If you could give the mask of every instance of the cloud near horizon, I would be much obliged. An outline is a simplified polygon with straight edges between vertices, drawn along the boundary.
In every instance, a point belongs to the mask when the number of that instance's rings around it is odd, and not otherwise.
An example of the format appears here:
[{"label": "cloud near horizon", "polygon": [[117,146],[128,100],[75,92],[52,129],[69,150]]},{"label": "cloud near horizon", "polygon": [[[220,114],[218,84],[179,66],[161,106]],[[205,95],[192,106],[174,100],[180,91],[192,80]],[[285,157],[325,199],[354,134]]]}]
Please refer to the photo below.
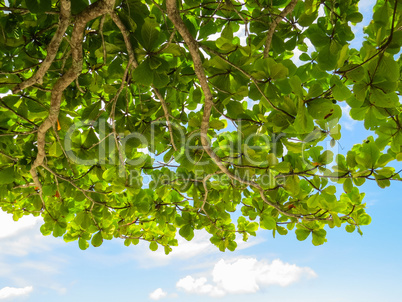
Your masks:
[{"label": "cloud near horizon", "polygon": [[41,217],[28,216],[24,216],[17,221],[14,221],[11,214],[8,214],[0,210],[0,239],[9,237],[14,236],[22,231],[36,227],[40,228],[39,227],[39,223],[43,221]]},{"label": "cloud near horizon", "polygon": [[152,300],[158,300],[166,297],[167,296],[167,292],[163,291],[162,288],[159,288],[149,294],[149,298]]},{"label": "cloud near horizon", "polygon": [[207,277],[203,276],[198,278],[189,275],[179,280],[176,285],[177,288],[186,292],[195,294],[208,295],[212,297],[222,297],[228,294],[247,294],[255,293],[263,288],[275,285],[285,287],[304,279],[317,278],[317,274],[310,268],[306,267],[299,267],[294,264],[284,263],[279,259],[275,259],[270,263],[264,260],[258,260],[255,258],[240,258],[230,261],[222,259],[215,264],[212,273],[212,283],[209,283]]},{"label": "cloud near horizon", "polygon": [[0,290],[0,300],[9,298],[14,297],[21,296],[25,296],[32,292],[33,288],[32,286],[28,286],[23,288],[5,287],[1,289]]}]

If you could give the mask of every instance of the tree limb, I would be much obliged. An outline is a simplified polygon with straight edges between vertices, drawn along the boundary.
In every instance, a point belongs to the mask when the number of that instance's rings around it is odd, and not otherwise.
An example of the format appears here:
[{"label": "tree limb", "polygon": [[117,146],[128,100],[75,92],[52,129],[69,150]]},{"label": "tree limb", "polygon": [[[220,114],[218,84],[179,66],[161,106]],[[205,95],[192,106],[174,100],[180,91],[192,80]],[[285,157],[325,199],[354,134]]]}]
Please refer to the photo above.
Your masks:
[{"label": "tree limb", "polygon": [[43,77],[50,67],[58,51],[60,44],[67,29],[70,24],[71,10],[71,2],[67,0],[60,0],[60,14],[59,25],[57,30],[48,46],[47,51],[47,55],[45,59],[41,64],[37,72],[30,78],[24,81],[13,88],[11,92],[15,93],[26,88],[38,83],[41,84],[43,79]]},{"label": "tree limb", "polygon": [[[87,22],[100,16],[112,10],[114,5],[115,0],[99,0],[86,8],[77,16],[71,38],[72,66],[62,77],[58,79],[53,88],[51,94],[51,98],[49,114],[45,121],[39,126],[37,138],[37,144],[38,152],[35,160],[31,167],[30,172],[37,187],[41,189],[41,185],[36,170],[36,168],[43,165],[46,154],[45,151],[45,139],[47,131],[56,123],[59,113],[63,92],[79,75],[81,73],[83,56],[82,48],[82,44],[84,32]],[[68,12],[70,3],[68,1],[62,0],[61,4],[68,5]]]},{"label": "tree limb", "polygon": [[279,206],[269,201],[265,196],[263,188],[253,181],[247,181],[231,173],[212,149],[209,143],[207,132],[209,128],[209,121],[213,104],[213,97],[202,65],[202,61],[199,52],[199,46],[196,40],[194,39],[181,18],[176,6],[176,0],[167,0],[166,5],[169,18],[183,38],[193,59],[195,73],[199,81],[205,97],[204,110],[201,126],[200,137],[201,135],[201,143],[205,151],[211,158],[223,173],[232,179],[239,181],[241,183],[254,187],[259,191],[264,202],[278,210],[282,214],[290,217],[301,218],[301,216],[283,211]]},{"label": "tree limb", "polygon": [[292,0],[282,11],[272,22],[270,27],[268,31],[265,45],[264,52],[263,51],[264,58],[268,58],[269,56],[269,51],[272,41],[275,30],[280,21],[285,18],[288,14],[292,12],[298,1],[299,0]]}]

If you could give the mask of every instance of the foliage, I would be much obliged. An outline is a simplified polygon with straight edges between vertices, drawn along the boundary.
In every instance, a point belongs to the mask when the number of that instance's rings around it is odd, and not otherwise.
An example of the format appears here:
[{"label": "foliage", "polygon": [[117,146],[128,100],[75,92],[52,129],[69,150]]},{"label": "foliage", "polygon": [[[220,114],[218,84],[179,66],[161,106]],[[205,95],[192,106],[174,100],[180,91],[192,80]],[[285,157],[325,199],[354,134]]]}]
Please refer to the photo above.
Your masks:
[{"label": "foliage", "polygon": [[[24,215],[43,216],[44,222],[40,231],[45,235],[63,236],[65,241],[78,241],[79,247],[100,246],[104,240],[123,237],[125,245],[136,244],[141,240],[149,241],[151,251],[163,246],[167,254],[177,243],[176,231],[187,240],[192,240],[195,230],[204,229],[211,234],[211,242],[222,251],[236,249],[236,234],[242,235],[244,240],[261,228],[283,236],[294,229],[297,239],[304,240],[310,237],[314,245],[324,244],[328,228],[345,226],[347,232],[361,231],[360,226],[371,223],[358,187],[370,180],[383,189],[402,178],[391,165],[397,160],[402,161],[401,58],[396,59],[402,45],[402,3],[398,0],[377,0],[372,21],[364,30],[364,41],[360,49],[351,48],[350,43],[356,38],[351,26],[362,21],[357,0],[260,0],[240,1],[180,0],[176,9],[176,0],[99,0],[89,5],[88,0],[67,0],[9,0],[0,2],[0,93],[4,94],[0,101],[0,206],[17,220]],[[351,106],[350,115],[374,134],[343,155],[322,148],[324,140],[330,139],[333,147],[341,137],[339,121],[342,115],[341,103]],[[307,51],[311,41],[313,52]]]}]

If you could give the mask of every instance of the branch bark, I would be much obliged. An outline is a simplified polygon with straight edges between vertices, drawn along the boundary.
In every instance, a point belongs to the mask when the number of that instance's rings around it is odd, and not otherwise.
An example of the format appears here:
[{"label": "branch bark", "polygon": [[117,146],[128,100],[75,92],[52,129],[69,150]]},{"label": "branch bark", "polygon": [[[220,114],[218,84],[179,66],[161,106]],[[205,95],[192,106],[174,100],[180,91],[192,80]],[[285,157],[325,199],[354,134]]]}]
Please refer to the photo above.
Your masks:
[{"label": "branch bark", "polygon": [[[72,66],[62,77],[58,79],[53,88],[51,94],[51,98],[49,114],[45,121],[39,126],[37,137],[37,144],[38,152],[35,160],[31,167],[30,172],[36,187],[41,188],[41,184],[35,168],[43,165],[46,154],[45,150],[46,134],[49,129],[56,123],[59,113],[63,92],[79,75],[81,73],[83,56],[82,49],[82,43],[85,29],[87,22],[111,11],[114,6],[115,0],[99,0],[89,6],[77,16],[71,38]],[[70,5],[70,1],[62,0],[61,3]],[[42,189],[40,193],[42,197]]]},{"label": "branch bark", "polygon": [[67,29],[70,24],[71,12],[71,2],[67,0],[60,0],[60,12],[59,23],[58,28],[50,43],[47,49],[47,55],[45,59],[41,64],[37,72],[30,78],[24,81],[13,88],[12,92],[16,93],[35,84],[42,84],[43,77],[50,67],[54,60],[59,48],[60,44]]},{"label": "branch bark", "polygon": [[272,22],[268,31],[265,45],[264,52],[263,51],[264,58],[268,58],[269,56],[269,52],[273,37],[276,28],[282,19],[284,19],[288,14],[292,12],[296,5],[298,1],[299,0],[292,0],[283,10]]},{"label": "branch bark", "polygon": [[201,143],[205,151],[211,158],[222,172],[232,179],[256,189],[265,203],[274,208],[281,214],[286,216],[309,221],[322,220],[330,220],[333,218],[321,218],[315,217],[311,218],[305,217],[309,215],[299,215],[287,212],[280,207],[279,205],[272,202],[265,196],[264,190],[260,185],[253,181],[245,180],[231,173],[221,160],[215,153],[210,146],[207,132],[209,128],[209,121],[213,104],[213,98],[212,93],[209,87],[207,78],[203,69],[201,57],[199,53],[199,43],[194,39],[181,18],[178,10],[176,6],[176,0],[166,0],[166,5],[168,16],[177,30],[183,38],[188,48],[193,60],[195,73],[199,81],[205,97],[204,110],[201,126],[200,134],[201,138]]},{"label": "branch bark", "polygon": [[[138,63],[135,58],[131,43],[129,39],[129,32],[116,13],[111,13],[111,17],[114,22],[120,30],[123,36],[129,57],[129,62],[133,62],[134,69],[138,67]],[[152,86],[155,94],[161,103],[164,113],[170,136],[171,143],[174,150],[178,151],[174,142],[173,131],[171,123],[169,117],[169,113],[167,105],[162,95],[158,89],[153,85]],[[168,44],[170,44],[172,37],[169,40]]]},{"label": "branch bark", "polygon": [[167,0],[166,5],[169,19],[170,19],[184,40],[188,48],[193,60],[195,73],[199,81],[205,97],[204,110],[201,126],[200,137],[201,135],[201,143],[205,151],[211,158],[223,173],[232,179],[255,188],[259,191],[264,202],[278,210],[282,214],[290,217],[301,218],[301,216],[285,212],[277,205],[269,201],[266,197],[262,188],[256,182],[245,180],[231,173],[221,160],[215,153],[210,146],[207,132],[209,128],[209,121],[213,104],[213,97],[202,65],[202,61],[199,52],[199,46],[196,40],[194,39],[181,18],[176,6],[176,0]]}]

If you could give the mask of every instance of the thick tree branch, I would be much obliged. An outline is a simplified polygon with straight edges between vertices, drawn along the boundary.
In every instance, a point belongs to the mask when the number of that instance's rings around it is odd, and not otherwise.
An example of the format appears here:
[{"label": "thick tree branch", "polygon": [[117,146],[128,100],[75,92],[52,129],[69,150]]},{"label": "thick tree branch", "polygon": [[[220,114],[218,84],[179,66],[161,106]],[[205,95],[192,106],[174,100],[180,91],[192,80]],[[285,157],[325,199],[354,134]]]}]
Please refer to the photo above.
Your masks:
[{"label": "thick tree branch", "polygon": [[[46,154],[45,151],[45,139],[47,131],[56,123],[59,113],[63,92],[79,75],[82,69],[82,61],[83,57],[82,48],[82,43],[85,29],[87,22],[111,11],[113,8],[115,0],[101,0],[94,3],[89,6],[77,16],[71,38],[72,62],[71,68],[60,78],[56,82],[52,90],[49,114],[45,121],[40,126],[38,130],[37,145],[38,150],[37,157],[31,167],[30,172],[37,187],[41,189],[41,185],[36,170],[37,167],[43,165]],[[65,4],[66,0],[61,2]]]},{"label": "thick tree branch", "polygon": [[213,104],[213,97],[202,65],[202,61],[199,52],[199,46],[185,25],[181,18],[176,6],[176,0],[167,0],[166,5],[169,18],[183,38],[193,59],[195,73],[199,81],[205,97],[204,111],[201,126],[201,143],[205,151],[211,158],[223,173],[224,173],[229,177],[242,183],[256,188],[259,192],[264,202],[278,210],[282,214],[290,217],[301,218],[301,216],[283,211],[279,206],[269,201],[265,196],[263,188],[253,181],[247,181],[231,173],[221,160],[215,153],[210,146],[207,132],[209,128],[209,121]]},{"label": "thick tree branch", "polygon": [[276,28],[281,21],[283,19],[290,13],[292,12],[298,1],[299,0],[292,0],[283,10],[272,22],[268,31],[265,45],[264,52],[263,51],[264,58],[268,58],[269,56],[269,52],[273,37]]},{"label": "thick tree branch", "polygon": [[43,77],[50,67],[58,51],[60,44],[67,29],[70,24],[71,10],[71,2],[67,0],[60,0],[60,12],[59,23],[58,28],[47,48],[47,55],[45,59],[41,64],[37,72],[30,78],[24,81],[13,88],[12,92],[15,93],[26,88],[31,86],[35,84],[42,84]]}]

